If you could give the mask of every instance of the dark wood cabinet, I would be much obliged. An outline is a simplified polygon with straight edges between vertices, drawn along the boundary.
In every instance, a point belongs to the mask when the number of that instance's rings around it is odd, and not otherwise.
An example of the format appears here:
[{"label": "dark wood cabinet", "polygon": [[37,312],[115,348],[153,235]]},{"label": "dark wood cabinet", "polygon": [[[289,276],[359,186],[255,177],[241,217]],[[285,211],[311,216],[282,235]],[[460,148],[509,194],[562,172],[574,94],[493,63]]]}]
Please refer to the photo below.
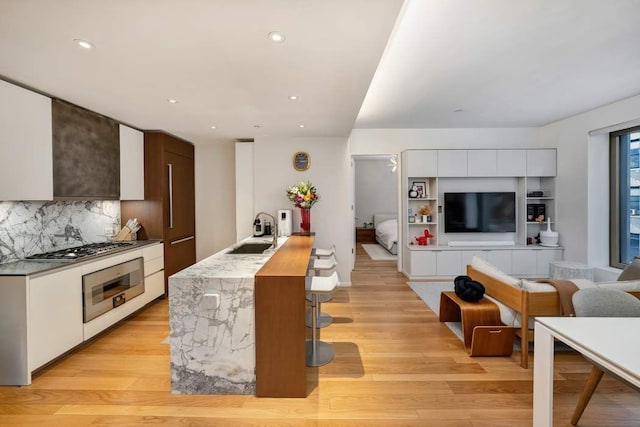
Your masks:
[{"label": "dark wood cabinet", "polygon": [[138,218],[143,227],[137,235],[142,239],[163,239],[164,245],[165,293],[168,289],[167,277],[195,263],[195,195],[194,148],[192,144],[167,134],[156,132],[145,133],[145,201],[122,201],[121,208],[123,220],[134,217]]},{"label": "dark wood cabinet", "polygon": [[366,227],[356,227],[356,242],[361,243],[376,243],[375,236],[375,229]]}]

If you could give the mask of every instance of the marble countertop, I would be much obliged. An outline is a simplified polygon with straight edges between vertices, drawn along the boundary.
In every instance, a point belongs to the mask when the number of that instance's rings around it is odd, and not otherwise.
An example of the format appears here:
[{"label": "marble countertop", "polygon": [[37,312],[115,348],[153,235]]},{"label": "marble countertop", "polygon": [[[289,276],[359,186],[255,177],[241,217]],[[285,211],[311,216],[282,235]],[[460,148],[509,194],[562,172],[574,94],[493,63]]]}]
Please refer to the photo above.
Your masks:
[{"label": "marble countertop", "polygon": [[160,240],[140,240],[131,242],[135,244],[124,248],[116,250],[107,254],[85,257],[79,260],[73,261],[34,260],[21,260],[0,264],[0,276],[29,276],[55,270],[77,266],[87,262],[92,262],[98,259],[138,249],[144,246],[161,242]]},{"label": "marble countertop", "polygon": [[245,243],[272,243],[272,237],[249,237],[205,259],[170,276],[170,279],[214,278],[229,278],[236,279],[249,278],[253,279],[256,273],[287,240],[287,237],[279,237],[277,248],[270,248],[259,254],[229,254],[231,250]]}]

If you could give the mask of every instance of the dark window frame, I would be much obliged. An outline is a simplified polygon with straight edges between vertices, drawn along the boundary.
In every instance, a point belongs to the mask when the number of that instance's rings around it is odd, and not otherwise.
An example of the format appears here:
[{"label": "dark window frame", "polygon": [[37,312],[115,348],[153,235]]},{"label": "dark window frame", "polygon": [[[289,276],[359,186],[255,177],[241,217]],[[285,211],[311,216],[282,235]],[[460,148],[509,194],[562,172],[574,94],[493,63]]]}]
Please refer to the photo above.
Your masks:
[{"label": "dark window frame", "polygon": [[[628,160],[630,156],[628,140],[625,140],[630,134],[640,132],[640,126],[636,126],[611,133],[610,136],[610,266],[624,269],[628,264],[623,260],[633,258],[628,251],[629,245],[622,245],[623,240],[628,241],[630,233],[629,221],[622,221],[622,215],[630,212],[629,198],[621,195],[624,182],[624,190],[628,190],[630,170]],[[627,161],[624,165],[621,165],[621,159],[626,159]]]}]

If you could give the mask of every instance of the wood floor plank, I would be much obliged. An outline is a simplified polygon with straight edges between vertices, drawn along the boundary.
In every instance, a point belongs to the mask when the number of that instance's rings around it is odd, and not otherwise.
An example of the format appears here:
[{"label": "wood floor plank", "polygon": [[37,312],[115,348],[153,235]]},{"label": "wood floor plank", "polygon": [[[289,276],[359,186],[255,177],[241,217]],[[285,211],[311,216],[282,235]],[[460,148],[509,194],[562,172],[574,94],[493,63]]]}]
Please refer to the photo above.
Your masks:
[{"label": "wood floor plank", "polygon": [[[355,269],[351,276],[352,287],[336,290],[331,301],[322,304],[322,310],[335,316],[333,324],[320,330],[320,338],[335,345],[336,358],[327,365],[307,370],[311,392],[305,399],[269,399],[250,396],[208,396],[172,394],[170,388],[169,345],[163,342],[168,335],[168,300],[159,301],[36,374],[30,387],[0,387],[0,425],[92,426],[97,425],[139,426],[147,424],[203,426],[378,426],[463,427],[530,426],[532,418],[532,370],[520,369],[518,352],[509,357],[469,357],[460,341],[406,284],[407,279],[398,272],[395,261],[372,261],[358,244]],[[640,417],[639,394],[606,376],[580,421],[580,426],[636,426]],[[590,364],[575,352],[556,353],[554,418],[556,425],[567,425],[590,369]]]}]

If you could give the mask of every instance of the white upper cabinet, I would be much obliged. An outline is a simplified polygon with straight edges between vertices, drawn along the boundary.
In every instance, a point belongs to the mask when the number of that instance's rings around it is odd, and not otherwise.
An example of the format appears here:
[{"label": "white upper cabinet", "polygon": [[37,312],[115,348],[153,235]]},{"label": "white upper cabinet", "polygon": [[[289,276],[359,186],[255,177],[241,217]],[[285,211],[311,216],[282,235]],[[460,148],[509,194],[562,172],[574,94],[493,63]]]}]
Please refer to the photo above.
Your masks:
[{"label": "white upper cabinet", "polygon": [[8,201],[13,200],[53,200],[52,147],[52,126],[51,99],[36,93],[0,80],[0,183],[0,200]]},{"label": "white upper cabinet", "polygon": [[526,150],[527,154],[527,176],[546,176],[551,177],[556,176],[556,149],[536,149],[534,150]]},{"label": "white upper cabinet", "polygon": [[467,160],[468,164],[467,169],[467,176],[472,177],[496,177],[498,172],[497,155],[497,150],[467,150]]},{"label": "white upper cabinet", "polygon": [[403,158],[406,162],[402,167],[405,168],[407,177],[434,177],[438,176],[438,162],[437,151],[433,150],[413,150],[404,153],[408,154],[403,156]]},{"label": "white upper cabinet", "polygon": [[119,126],[120,146],[120,200],[144,200],[144,133],[120,124]]},{"label": "white upper cabinet", "polygon": [[438,150],[437,170],[439,177],[463,177],[467,176],[467,150]]},{"label": "white upper cabinet", "polygon": [[506,177],[522,177],[526,175],[527,165],[527,154],[526,150],[497,150],[497,176]]}]

